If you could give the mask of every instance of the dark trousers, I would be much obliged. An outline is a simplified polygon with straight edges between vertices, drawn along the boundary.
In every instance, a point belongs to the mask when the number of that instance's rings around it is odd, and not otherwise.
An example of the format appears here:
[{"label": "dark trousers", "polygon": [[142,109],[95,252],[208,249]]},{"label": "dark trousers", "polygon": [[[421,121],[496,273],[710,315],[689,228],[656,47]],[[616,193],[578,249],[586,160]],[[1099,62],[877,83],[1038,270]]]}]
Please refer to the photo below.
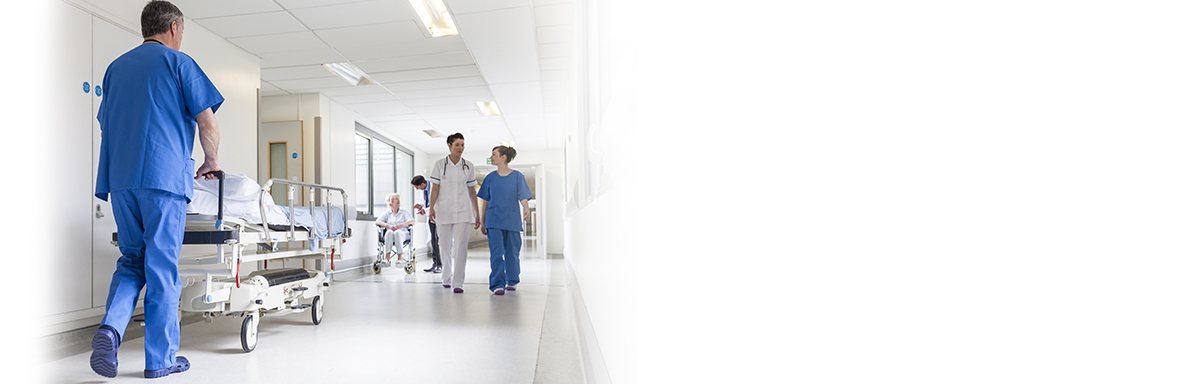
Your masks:
[{"label": "dark trousers", "polygon": [[437,227],[435,223],[429,223],[428,222],[432,238],[431,240],[432,246],[432,251],[431,253],[433,262],[433,266],[442,266],[441,260],[439,244],[439,237],[437,231]]}]

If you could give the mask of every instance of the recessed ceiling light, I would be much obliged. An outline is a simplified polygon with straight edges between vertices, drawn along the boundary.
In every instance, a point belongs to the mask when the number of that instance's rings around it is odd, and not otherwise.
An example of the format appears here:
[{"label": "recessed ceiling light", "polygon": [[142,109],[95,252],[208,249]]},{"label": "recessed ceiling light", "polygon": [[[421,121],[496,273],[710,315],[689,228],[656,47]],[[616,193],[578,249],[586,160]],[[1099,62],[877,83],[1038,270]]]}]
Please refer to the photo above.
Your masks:
[{"label": "recessed ceiling light", "polygon": [[427,129],[429,130],[423,130],[423,132],[432,138],[439,138],[444,137],[441,133],[436,130],[432,129]]},{"label": "recessed ceiling light", "polygon": [[409,0],[413,8],[418,15],[422,22],[424,27],[428,29],[432,37],[436,37],[458,35],[458,31],[445,5],[442,0]]},{"label": "recessed ceiling light", "polygon": [[495,101],[490,102],[477,102],[478,109],[482,115],[487,116],[491,116],[500,115],[500,112],[497,106]]},{"label": "recessed ceiling light", "polygon": [[322,65],[329,71],[337,75],[353,86],[375,84],[372,80],[368,78],[366,74],[358,68],[349,63],[330,63]]}]

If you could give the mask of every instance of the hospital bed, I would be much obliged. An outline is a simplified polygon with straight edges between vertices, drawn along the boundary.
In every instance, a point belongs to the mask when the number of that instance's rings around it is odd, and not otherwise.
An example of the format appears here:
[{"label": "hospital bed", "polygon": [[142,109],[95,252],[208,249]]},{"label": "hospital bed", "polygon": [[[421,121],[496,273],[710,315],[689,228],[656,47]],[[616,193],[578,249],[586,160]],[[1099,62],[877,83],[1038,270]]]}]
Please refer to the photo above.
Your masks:
[{"label": "hospital bed", "polygon": [[[326,292],[330,286],[334,260],[342,257],[342,245],[351,234],[347,221],[347,196],[343,189],[327,186],[272,178],[260,186],[257,201],[260,216],[243,214],[246,210],[227,205],[227,211],[240,212],[242,217],[225,216],[224,175],[218,171],[218,203],[215,214],[208,212],[192,212],[187,215],[183,248],[202,248],[198,255],[184,252],[179,261],[179,274],[183,284],[180,305],[181,311],[200,312],[209,321],[218,316],[241,317],[241,347],[246,352],[252,352],[257,344],[257,328],[263,316],[278,316],[309,311],[314,325],[321,324]],[[243,264],[277,259],[298,260],[315,260],[314,269],[294,268],[259,270],[242,277],[241,268]],[[288,206],[276,206],[269,193],[275,185],[284,185]],[[308,206],[295,208],[295,194],[302,186],[309,190]],[[342,208],[330,206],[332,192],[338,192],[343,203]],[[324,193],[323,206],[315,206],[316,193]],[[281,250],[281,244],[299,245],[305,241],[309,246],[296,246]],[[246,252],[246,247],[255,247],[255,252]],[[118,240],[113,233],[113,245]],[[200,188],[196,184],[196,196]]]}]

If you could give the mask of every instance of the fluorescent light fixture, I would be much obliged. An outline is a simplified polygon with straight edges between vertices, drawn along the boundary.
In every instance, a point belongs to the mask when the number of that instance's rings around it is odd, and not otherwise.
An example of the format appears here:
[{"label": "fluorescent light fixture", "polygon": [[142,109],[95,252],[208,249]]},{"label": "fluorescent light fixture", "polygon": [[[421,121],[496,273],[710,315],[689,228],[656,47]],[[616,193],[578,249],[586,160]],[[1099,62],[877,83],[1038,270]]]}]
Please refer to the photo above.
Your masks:
[{"label": "fluorescent light fixture", "polygon": [[326,69],[340,77],[353,86],[375,84],[363,71],[349,63],[329,63],[323,65]]},{"label": "fluorescent light fixture", "polygon": [[437,37],[455,35],[459,35],[458,30],[453,21],[442,0],[409,0],[411,5],[421,20],[424,27],[428,29],[432,37]]},{"label": "fluorescent light fixture", "polygon": [[444,137],[441,133],[436,130],[432,129],[427,129],[429,130],[423,130],[423,132],[432,138],[440,138]]},{"label": "fluorescent light fixture", "polygon": [[491,102],[477,102],[477,105],[481,114],[485,116],[491,116],[500,115],[500,112],[494,100]]}]

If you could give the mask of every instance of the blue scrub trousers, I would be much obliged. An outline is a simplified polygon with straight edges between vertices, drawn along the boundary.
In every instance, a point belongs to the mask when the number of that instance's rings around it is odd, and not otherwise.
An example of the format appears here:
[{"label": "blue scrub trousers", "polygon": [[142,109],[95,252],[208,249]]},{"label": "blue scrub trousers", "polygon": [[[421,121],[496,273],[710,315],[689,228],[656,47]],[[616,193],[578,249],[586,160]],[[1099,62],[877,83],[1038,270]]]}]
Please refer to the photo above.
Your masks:
[{"label": "blue scrub trousers", "polygon": [[521,232],[517,231],[488,228],[487,235],[490,251],[490,290],[503,289],[507,286],[517,285],[520,281],[520,268]]},{"label": "blue scrub trousers", "polygon": [[107,301],[106,313],[102,324],[113,327],[122,338],[136,306],[141,289],[145,287],[145,340],[146,370],[166,369],[175,366],[175,354],[179,349],[180,327],[178,315],[181,286],[178,270],[178,263],[185,227],[186,197],[157,189],[128,189],[110,192],[110,199],[117,227],[119,248],[122,254],[117,263],[117,268],[113,276]]}]

